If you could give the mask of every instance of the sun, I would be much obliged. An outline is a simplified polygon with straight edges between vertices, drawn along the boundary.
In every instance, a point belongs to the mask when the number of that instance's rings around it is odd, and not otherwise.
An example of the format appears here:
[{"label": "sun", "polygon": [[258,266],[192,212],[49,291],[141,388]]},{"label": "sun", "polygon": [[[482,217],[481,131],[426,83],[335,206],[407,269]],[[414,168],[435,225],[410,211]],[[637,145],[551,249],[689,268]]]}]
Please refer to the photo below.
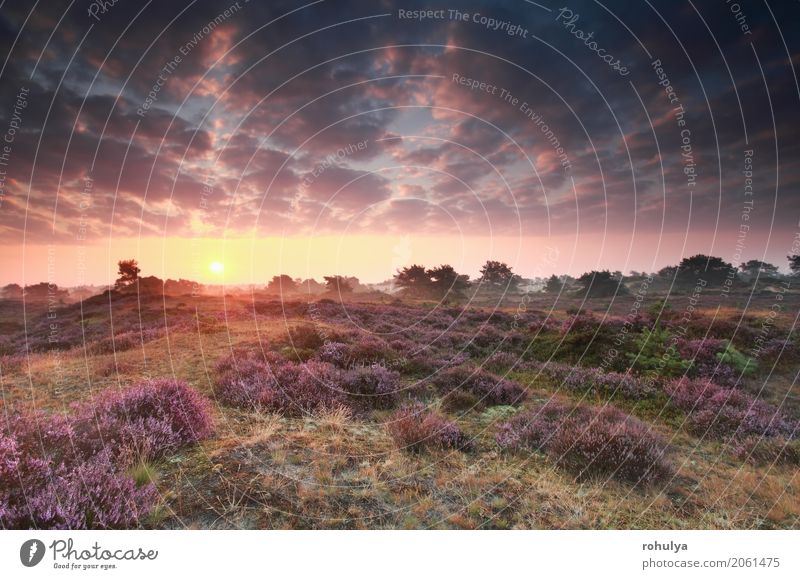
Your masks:
[{"label": "sun", "polygon": [[212,273],[217,274],[222,274],[224,271],[224,264],[218,261],[214,261],[209,264],[209,269]]}]

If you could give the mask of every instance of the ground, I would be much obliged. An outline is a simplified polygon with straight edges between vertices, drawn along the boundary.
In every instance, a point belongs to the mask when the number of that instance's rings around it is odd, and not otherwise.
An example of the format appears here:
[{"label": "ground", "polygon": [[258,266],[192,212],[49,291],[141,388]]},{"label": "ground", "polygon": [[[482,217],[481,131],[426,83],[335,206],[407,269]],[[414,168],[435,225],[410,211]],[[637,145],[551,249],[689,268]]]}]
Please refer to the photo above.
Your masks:
[{"label": "ground", "polygon": [[[301,298],[283,304],[268,296],[138,298],[133,296],[99,296],[81,304],[60,307],[57,314],[59,349],[47,350],[42,334],[47,329],[46,304],[26,306],[27,331],[36,348],[29,356],[6,354],[2,367],[2,407],[6,413],[32,406],[54,412],[68,412],[71,404],[89,399],[101,390],[127,387],[149,377],[175,376],[211,399],[216,428],[214,436],[146,466],[144,476],[160,491],[159,505],[141,524],[152,528],[338,528],[713,529],[798,528],[800,524],[800,483],[796,464],[755,465],[737,458],[729,441],[710,439],[687,431],[684,415],[662,401],[634,401],[565,391],[555,379],[526,366],[495,369],[498,374],[527,387],[528,397],[520,406],[451,406],[435,395],[424,402],[455,423],[475,442],[472,450],[432,449],[416,453],[401,449],[384,427],[394,409],[378,409],[363,413],[337,407],[294,418],[275,411],[232,408],[215,400],[216,364],[235,349],[270,350],[303,360],[313,356],[320,344],[293,345],[288,328],[300,328],[324,336],[361,332],[389,332],[419,342],[433,339],[433,333],[453,335],[452,343],[435,351],[462,350],[474,364],[483,364],[495,351],[509,351],[517,360],[536,361],[551,350],[552,341],[565,335],[557,330],[578,307],[592,311],[597,319],[623,318],[631,309],[634,297],[583,301],[537,294],[521,303],[519,296],[507,296],[497,309],[503,317],[496,324],[488,317],[494,308],[472,304],[399,303],[387,297],[344,304]],[[494,437],[498,423],[554,397],[589,404],[613,404],[645,422],[668,442],[675,476],[657,485],[634,485],[606,477],[579,480],[540,452],[501,450]],[[693,315],[701,331],[724,319],[726,337],[746,326],[748,336],[732,339],[744,352],[769,318],[777,321],[768,328],[771,338],[788,336],[800,298],[787,293],[777,318],[770,318],[775,293],[708,298]],[[759,363],[758,371],[737,385],[797,418],[796,358],[782,356]],[[592,366],[608,351],[607,335],[596,335],[597,342],[570,343],[573,351],[556,350],[555,359]],[[8,352],[26,331],[17,304],[3,303],[1,322],[13,339],[5,344]],[[469,341],[493,323],[499,331],[479,346]],[[688,295],[670,298],[671,310],[682,313],[689,303]],[[531,330],[530,322],[543,316],[553,321],[546,331]],[[401,369],[403,383],[412,386],[423,374]],[[451,326],[464,312],[472,312],[475,320]],[[650,295],[646,307],[657,305],[661,297]],[[515,313],[520,315],[518,327],[511,329]]]}]

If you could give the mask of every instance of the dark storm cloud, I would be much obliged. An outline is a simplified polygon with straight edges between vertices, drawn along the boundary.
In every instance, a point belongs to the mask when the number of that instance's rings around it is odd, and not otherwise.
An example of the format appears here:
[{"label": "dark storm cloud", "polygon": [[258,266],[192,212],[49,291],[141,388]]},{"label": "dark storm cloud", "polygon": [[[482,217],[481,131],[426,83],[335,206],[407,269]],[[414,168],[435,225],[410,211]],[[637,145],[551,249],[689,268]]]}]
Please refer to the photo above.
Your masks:
[{"label": "dark storm cloud", "polygon": [[[225,1],[118,3],[93,20],[86,12],[90,3],[48,3],[33,10],[28,2],[6,2],[0,14],[0,50],[10,55],[0,86],[0,128],[8,126],[20,87],[31,93],[14,143],[0,219],[0,236],[14,240],[27,216],[28,238],[67,240],[74,236],[75,220],[90,219],[92,231],[103,235],[113,214],[115,232],[163,232],[165,220],[172,235],[191,235],[204,182],[212,175],[217,193],[202,222],[228,235],[254,227],[298,232],[345,227],[367,232],[452,230],[454,217],[466,231],[481,232],[488,220],[496,230],[515,231],[521,221],[532,229],[574,230],[579,218],[582,231],[629,227],[635,217],[640,225],[682,231],[690,218],[697,227],[736,227],[741,212],[744,150],[753,149],[757,193],[752,226],[773,227],[787,235],[796,227],[800,210],[800,146],[794,134],[800,97],[789,57],[797,58],[797,3],[770,3],[781,32],[763,3],[740,1],[749,29],[744,32],[726,3],[542,2],[550,11],[516,0],[458,3],[467,21],[398,19],[398,9],[449,8],[423,2],[323,2],[304,8],[301,2],[238,3]],[[305,188],[302,181],[327,157],[358,142],[367,144],[350,152]],[[581,30],[631,72],[621,76],[570,30]],[[90,210],[80,208],[80,192],[88,174],[95,180]],[[659,59],[675,93],[672,103],[651,63]],[[687,183],[684,130],[688,128],[694,184]],[[399,164],[417,167],[394,173],[382,169]],[[508,35],[504,27],[513,25],[525,34]],[[478,80],[474,89],[454,79]],[[476,13],[499,24],[494,31]],[[675,106],[685,107],[679,127]],[[416,200],[402,199],[412,189]]]}]

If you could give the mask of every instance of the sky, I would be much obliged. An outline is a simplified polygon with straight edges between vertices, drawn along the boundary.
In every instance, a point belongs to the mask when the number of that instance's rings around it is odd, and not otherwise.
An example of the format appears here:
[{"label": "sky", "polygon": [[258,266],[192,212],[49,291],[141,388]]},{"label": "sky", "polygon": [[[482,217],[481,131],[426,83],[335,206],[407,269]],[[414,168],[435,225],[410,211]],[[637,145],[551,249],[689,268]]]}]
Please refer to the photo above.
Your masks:
[{"label": "sky", "polygon": [[405,265],[449,263],[474,277],[487,259],[504,260],[525,277],[603,269],[654,271],[695,253],[716,254],[735,265],[747,259],[766,259],[784,268],[800,233],[800,114],[798,3],[770,1],[499,1],[446,3],[373,1],[251,2],[76,2],[3,2],[0,15],[0,284],[50,282],[68,286],[114,282],[118,259],[137,258],[145,275],[232,284],[264,283],[280,272],[303,278],[340,274],[378,283]]}]

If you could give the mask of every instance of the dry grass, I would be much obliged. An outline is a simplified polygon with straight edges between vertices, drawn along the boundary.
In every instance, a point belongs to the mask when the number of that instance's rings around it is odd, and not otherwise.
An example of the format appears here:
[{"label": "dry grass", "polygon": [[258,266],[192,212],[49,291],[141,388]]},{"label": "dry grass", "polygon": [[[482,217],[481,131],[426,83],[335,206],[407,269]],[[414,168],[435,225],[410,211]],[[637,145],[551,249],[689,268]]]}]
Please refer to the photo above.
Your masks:
[{"label": "dry grass", "polygon": [[[475,452],[435,451],[414,455],[397,450],[383,424],[389,413],[376,412],[368,416],[355,416],[344,407],[301,418],[287,418],[274,414],[257,414],[216,406],[217,436],[158,464],[147,466],[162,494],[162,503],[148,521],[151,526],[163,528],[409,528],[508,529],[659,528],[712,529],[747,528],[797,528],[800,524],[800,480],[792,467],[756,467],[741,464],[722,445],[697,441],[665,421],[654,420],[653,426],[672,443],[679,471],[676,477],[663,486],[644,490],[611,481],[577,482],[541,454],[500,453],[493,442],[494,424],[508,417],[503,410],[448,415],[477,442]],[[1,377],[7,406],[30,401],[32,391],[39,407],[59,409],[102,388],[133,382],[145,373],[155,376],[177,376],[210,397],[213,363],[229,353],[232,346],[268,343],[282,330],[282,320],[275,320],[275,331],[262,319],[259,323],[236,321],[213,333],[174,333],[117,356],[123,372],[101,370],[113,365],[113,355],[94,356],[85,361],[82,350],[63,352],[59,359],[42,353],[30,356],[30,382],[27,365]],[[546,381],[538,380],[523,408],[538,404],[552,394]]]}]

